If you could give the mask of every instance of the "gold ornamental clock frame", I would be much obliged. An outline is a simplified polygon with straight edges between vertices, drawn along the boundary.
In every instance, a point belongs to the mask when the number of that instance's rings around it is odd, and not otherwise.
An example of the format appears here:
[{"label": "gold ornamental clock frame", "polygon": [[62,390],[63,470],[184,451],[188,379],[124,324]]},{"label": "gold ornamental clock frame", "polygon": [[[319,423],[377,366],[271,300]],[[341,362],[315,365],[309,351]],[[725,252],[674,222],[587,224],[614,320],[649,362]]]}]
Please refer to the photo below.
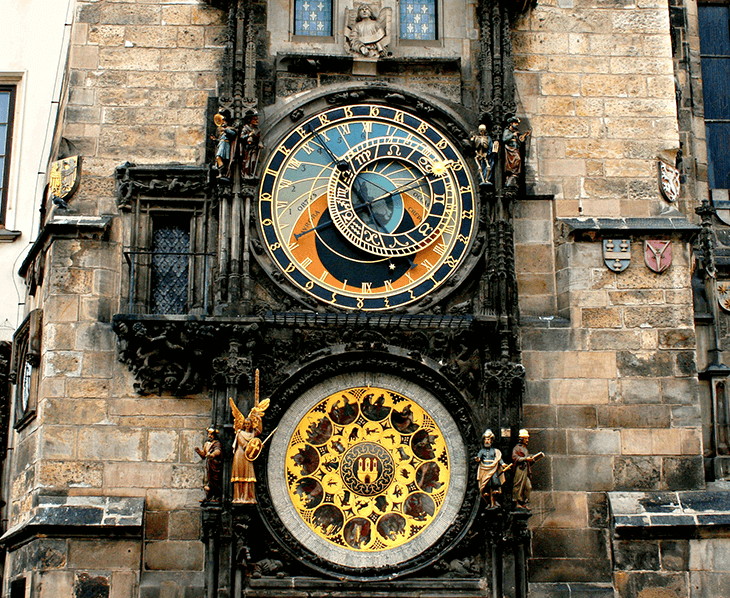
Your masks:
[{"label": "gold ornamental clock frame", "polygon": [[467,276],[477,261],[472,251],[479,232],[479,195],[470,163],[464,158],[461,148],[466,128],[455,113],[405,94],[369,91],[368,96],[356,91],[317,99],[290,109],[290,117],[278,119],[268,131],[266,147],[272,148],[262,161],[257,207],[258,261],[278,286],[310,307],[348,311],[382,312],[393,311],[416,312],[447,295]]}]

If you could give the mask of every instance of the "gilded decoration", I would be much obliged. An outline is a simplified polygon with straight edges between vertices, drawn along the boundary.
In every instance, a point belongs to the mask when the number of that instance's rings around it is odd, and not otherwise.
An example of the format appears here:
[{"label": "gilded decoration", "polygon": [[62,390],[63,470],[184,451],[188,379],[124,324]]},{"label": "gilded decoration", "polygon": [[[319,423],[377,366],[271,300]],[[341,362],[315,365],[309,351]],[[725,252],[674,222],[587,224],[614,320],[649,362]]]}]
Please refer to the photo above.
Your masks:
[{"label": "gilded decoration", "polygon": [[379,552],[405,544],[423,532],[439,513],[448,490],[451,476],[451,463],[444,435],[431,414],[414,400],[386,388],[362,386],[336,392],[320,401],[302,417],[291,436],[286,453],[286,473],[289,495],[296,511],[308,528],[329,543],[361,552]]}]

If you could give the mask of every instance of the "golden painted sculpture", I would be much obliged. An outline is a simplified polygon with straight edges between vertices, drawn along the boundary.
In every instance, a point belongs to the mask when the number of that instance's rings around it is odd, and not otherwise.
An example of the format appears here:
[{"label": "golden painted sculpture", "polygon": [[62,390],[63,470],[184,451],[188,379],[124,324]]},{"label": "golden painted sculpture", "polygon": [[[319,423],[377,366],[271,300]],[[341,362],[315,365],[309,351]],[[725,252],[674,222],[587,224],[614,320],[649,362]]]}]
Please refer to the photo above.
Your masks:
[{"label": "golden painted sculpture", "polygon": [[229,401],[234,419],[234,428],[235,434],[233,446],[234,451],[231,478],[233,486],[233,503],[242,504],[256,504],[255,488],[256,478],[253,462],[260,454],[263,444],[258,437],[261,433],[263,428],[263,415],[269,404],[269,398],[259,402],[258,397],[258,370],[256,371],[255,402],[254,406],[250,411],[248,417],[244,417],[242,413],[237,407],[233,399],[229,397]]}]

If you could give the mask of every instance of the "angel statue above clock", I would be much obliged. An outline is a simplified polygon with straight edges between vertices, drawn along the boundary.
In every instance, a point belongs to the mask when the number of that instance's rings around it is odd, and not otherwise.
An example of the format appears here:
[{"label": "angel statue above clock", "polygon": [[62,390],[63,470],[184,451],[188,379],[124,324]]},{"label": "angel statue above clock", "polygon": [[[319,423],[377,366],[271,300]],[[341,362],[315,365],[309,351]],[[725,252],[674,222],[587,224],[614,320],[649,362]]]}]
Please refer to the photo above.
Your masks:
[{"label": "angel statue above clock", "polygon": [[263,415],[269,404],[269,398],[259,402],[259,371],[256,369],[255,400],[254,406],[246,418],[235,404],[233,398],[228,398],[234,419],[234,428],[235,436],[233,446],[234,451],[231,475],[231,481],[233,485],[233,503],[240,504],[256,504],[255,486],[256,480],[255,472],[253,463],[260,454],[263,444],[258,437],[261,433],[263,428]]},{"label": "angel statue above clock", "polygon": [[382,8],[376,16],[373,7],[368,4],[358,4],[353,10],[346,9],[345,42],[347,50],[359,56],[372,59],[387,55],[387,47],[390,42],[392,8]]}]

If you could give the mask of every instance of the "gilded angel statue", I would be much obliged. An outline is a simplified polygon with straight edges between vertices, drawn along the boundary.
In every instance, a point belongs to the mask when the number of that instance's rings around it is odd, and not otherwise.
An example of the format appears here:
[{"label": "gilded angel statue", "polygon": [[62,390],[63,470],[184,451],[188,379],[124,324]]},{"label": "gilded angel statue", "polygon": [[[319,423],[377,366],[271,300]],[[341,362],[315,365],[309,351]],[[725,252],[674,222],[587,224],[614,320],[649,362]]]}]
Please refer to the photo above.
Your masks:
[{"label": "gilded angel statue", "polygon": [[253,462],[259,455],[263,446],[262,441],[257,437],[261,434],[263,427],[263,416],[270,403],[269,398],[259,402],[258,381],[259,373],[256,369],[255,400],[254,406],[250,411],[248,417],[244,417],[232,398],[228,397],[234,420],[234,430],[235,434],[233,446],[234,451],[231,478],[233,486],[233,503],[244,504],[256,504],[255,488],[256,478]]},{"label": "gilded angel statue", "polygon": [[392,8],[382,8],[376,18],[372,7],[367,4],[360,4],[354,9],[345,9],[345,44],[348,51],[370,58],[376,58],[387,55],[387,47],[390,42],[390,37],[392,17]]}]

